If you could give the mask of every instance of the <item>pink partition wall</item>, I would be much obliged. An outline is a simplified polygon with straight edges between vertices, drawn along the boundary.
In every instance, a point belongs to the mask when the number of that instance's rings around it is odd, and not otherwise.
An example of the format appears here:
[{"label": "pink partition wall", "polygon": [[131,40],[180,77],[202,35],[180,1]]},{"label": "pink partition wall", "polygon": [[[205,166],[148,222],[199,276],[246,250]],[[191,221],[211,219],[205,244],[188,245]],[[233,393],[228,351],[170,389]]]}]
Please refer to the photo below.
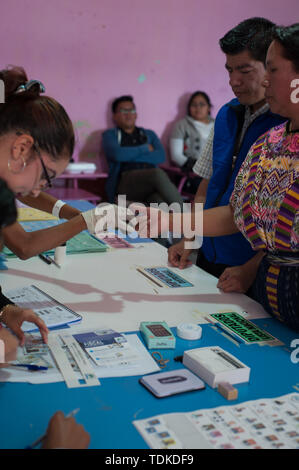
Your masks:
[{"label": "pink partition wall", "polygon": [[1,52],[1,67],[11,64],[24,65],[30,77],[44,81],[48,92],[64,104],[74,123],[78,137],[77,154],[80,153],[80,159],[95,161],[99,154],[101,131],[112,125],[110,107],[112,99],[121,94],[134,94],[138,110],[138,123],[156,131],[166,145],[172,123],[184,114],[186,101],[190,93],[198,89],[204,90],[211,96],[215,114],[221,104],[232,97],[224,67],[224,57],[219,49],[218,40],[229,29],[245,18],[252,16],[263,16],[282,24],[289,24],[295,21],[298,14],[298,0],[252,0],[248,2],[237,0],[30,0],[11,0],[1,4],[1,26],[0,30]]}]

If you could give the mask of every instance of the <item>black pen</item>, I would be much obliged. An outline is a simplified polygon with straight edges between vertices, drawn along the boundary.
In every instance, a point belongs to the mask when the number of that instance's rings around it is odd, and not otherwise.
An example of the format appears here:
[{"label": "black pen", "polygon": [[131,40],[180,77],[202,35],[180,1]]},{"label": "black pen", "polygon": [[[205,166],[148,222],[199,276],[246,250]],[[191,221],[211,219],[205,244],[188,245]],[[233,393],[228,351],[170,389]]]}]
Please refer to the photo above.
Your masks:
[{"label": "black pen", "polygon": [[49,258],[42,254],[37,255],[39,256],[39,258],[47,264],[49,265],[53,263],[52,262]]}]

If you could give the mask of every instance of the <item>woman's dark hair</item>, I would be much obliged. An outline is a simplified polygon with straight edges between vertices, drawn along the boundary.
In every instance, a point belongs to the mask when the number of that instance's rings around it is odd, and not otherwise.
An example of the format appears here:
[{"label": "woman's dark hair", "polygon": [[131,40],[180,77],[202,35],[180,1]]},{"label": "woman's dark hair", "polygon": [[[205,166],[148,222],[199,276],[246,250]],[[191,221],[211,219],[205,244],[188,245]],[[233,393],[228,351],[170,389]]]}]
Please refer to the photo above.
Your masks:
[{"label": "woman's dark hair", "polygon": [[40,150],[47,152],[54,160],[67,157],[71,158],[74,148],[74,132],[72,123],[68,115],[62,105],[52,98],[48,96],[40,96],[40,88],[38,84],[34,85],[30,89],[17,92],[19,87],[26,84],[28,80],[25,70],[21,67],[12,67],[0,71],[0,79],[3,81],[5,90],[5,103],[0,104],[0,136],[10,132],[26,132],[33,137],[35,146]]},{"label": "woman's dark hair", "polygon": [[225,54],[231,55],[235,55],[247,50],[248,50],[253,59],[265,63],[267,51],[272,39],[272,34],[275,24],[267,19],[258,17],[255,17],[244,20],[235,27],[226,33],[219,41],[221,49]]},{"label": "woman's dark hair", "polygon": [[[190,117],[191,116],[190,109],[193,99],[199,96],[203,97],[207,103],[211,111],[212,106],[213,106],[208,95],[205,92],[201,91],[195,91],[190,97],[187,106],[187,113]],[[210,116],[210,111],[209,114]]]},{"label": "woman's dark hair", "polygon": [[275,28],[273,34],[273,40],[279,42],[283,49],[283,54],[284,58],[292,62],[295,71],[299,73],[299,23],[298,23],[285,27],[280,26]]},{"label": "woman's dark hair", "polygon": [[0,179],[0,231],[4,227],[10,225],[16,221],[17,217],[17,211],[15,201],[15,197],[12,191],[7,186],[6,182]]},{"label": "woman's dark hair", "polygon": [[111,106],[112,110],[112,113],[115,114],[117,110],[118,105],[122,102],[126,102],[128,101],[133,103],[133,97],[130,95],[123,95],[117,98],[113,101]]}]

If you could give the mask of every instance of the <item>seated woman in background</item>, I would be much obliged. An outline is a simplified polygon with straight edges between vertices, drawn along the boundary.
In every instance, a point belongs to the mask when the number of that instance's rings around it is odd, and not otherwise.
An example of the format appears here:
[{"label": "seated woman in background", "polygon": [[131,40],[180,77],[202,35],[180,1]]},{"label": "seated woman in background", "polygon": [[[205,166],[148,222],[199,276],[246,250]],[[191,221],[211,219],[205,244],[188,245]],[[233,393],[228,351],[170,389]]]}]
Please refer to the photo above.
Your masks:
[{"label": "seated woman in background", "polygon": [[[212,104],[209,97],[205,92],[197,91],[190,96],[187,108],[187,116],[176,123],[170,137],[170,150],[171,160],[184,171],[191,172],[193,167],[197,160],[201,158],[205,145],[211,130],[214,125],[214,119],[210,117]],[[198,177],[187,179],[184,190],[190,193],[195,194],[201,179]]]}]

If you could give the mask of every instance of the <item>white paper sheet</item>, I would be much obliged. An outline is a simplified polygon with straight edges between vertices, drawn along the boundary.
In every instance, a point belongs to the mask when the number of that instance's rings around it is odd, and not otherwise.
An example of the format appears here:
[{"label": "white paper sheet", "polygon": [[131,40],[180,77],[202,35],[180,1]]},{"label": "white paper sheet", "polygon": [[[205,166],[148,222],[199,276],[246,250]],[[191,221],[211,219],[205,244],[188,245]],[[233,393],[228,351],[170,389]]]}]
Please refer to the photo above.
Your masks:
[{"label": "white paper sheet", "polygon": [[[139,363],[132,365],[124,365],[116,367],[104,368],[94,366],[95,372],[98,378],[132,376],[144,375],[150,373],[159,371],[160,369],[155,361],[146,349],[136,334],[131,334],[129,335],[125,335],[129,343],[137,352],[139,356]],[[63,377],[59,371],[50,353],[43,356],[43,360],[48,362],[49,369],[46,371],[41,371],[33,372],[11,369],[0,369],[0,382],[28,382],[34,384],[51,383],[64,381]],[[21,350],[17,358],[24,363],[24,357]],[[27,363],[32,363],[33,357],[32,355]],[[49,334],[57,336],[57,333],[52,333]]]}]

